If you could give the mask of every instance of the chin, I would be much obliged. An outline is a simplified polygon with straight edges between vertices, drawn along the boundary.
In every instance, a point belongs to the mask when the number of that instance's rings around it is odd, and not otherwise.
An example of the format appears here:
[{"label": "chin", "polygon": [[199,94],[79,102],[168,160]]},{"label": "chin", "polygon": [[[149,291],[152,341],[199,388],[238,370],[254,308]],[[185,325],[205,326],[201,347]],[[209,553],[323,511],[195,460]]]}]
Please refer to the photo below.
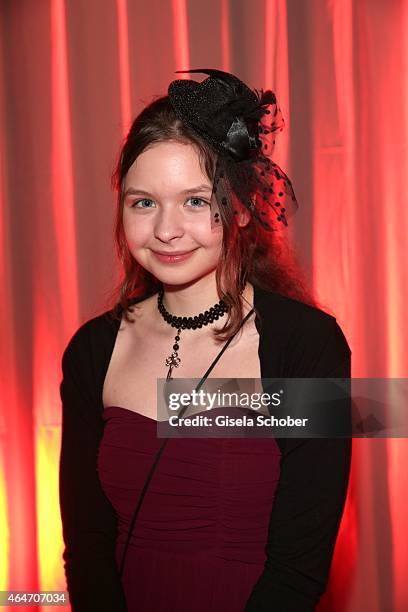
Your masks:
[{"label": "chin", "polygon": [[192,284],[205,277],[215,273],[217,267],[209,268],[211,269],[205,268],[199,270],[195,267],[192,269],[185,266],[175,266],[171,269],[161,269],[157,266],[143,266],[159,281],[164,284],[171,285],[185,285]]},{"label": "chin", "polygon": [[203,278],[211,274],[216,271],[204,272],[200,274],[190,274],[178,272],[170,273],[161,273],[157,272],[152,272],[156,279],[165,285],[188,285],[193,284]]}]

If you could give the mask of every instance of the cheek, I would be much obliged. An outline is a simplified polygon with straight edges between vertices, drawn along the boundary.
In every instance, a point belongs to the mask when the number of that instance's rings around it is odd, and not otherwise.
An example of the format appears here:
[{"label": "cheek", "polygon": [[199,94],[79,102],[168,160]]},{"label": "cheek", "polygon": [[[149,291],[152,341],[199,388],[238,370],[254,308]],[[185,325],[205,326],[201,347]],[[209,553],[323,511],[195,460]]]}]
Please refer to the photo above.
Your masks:
[{"label": "cheek", "polygon": [[151,235],[152,229],[146,219],[137,219],[139,220],[132,219],[124,215],[123,220],[123,226],[125,237],[129,247],[135,247],[142,246]]},{"label": "cheek", "polygon": [[220,250],[222,246],[223,234],[222,227],[217,227],[211,228],[210,222],[208,220],[203,223],[190,224],[188,234],[200,245],[207,248],[216,250]]}]

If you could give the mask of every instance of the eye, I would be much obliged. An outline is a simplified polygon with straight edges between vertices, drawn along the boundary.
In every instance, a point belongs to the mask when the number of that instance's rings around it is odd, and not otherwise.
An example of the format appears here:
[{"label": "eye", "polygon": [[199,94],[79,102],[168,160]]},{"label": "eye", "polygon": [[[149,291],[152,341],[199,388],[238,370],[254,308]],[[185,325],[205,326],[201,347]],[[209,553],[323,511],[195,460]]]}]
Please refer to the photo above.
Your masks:
[{"label": "eye", "polygon": [[197,197],[192,197],[188,200],[193,204],[192,207],[193,208],[202,208],[208,205],[209,205],[209,203],[202,199]]},{"label": "eye", "polygon": [[153,203],[153,201],[149,199],[145,198],[144,198],[134,202],[131,206],[133,208],[150,208],[150,206],[146,205],[148,206],[143,205],[146,203]]},{"label": "eye", "polygon": [[[148,209],[152,208],[155,204],[152,200],[147,198],[137,200],[132,203],[130,207],[133,208],[144,209]],[[201,198],[196,197],[192,197],[187,201],[191,203],[189,207],[196,209],[202,209],[210,204]]]}]

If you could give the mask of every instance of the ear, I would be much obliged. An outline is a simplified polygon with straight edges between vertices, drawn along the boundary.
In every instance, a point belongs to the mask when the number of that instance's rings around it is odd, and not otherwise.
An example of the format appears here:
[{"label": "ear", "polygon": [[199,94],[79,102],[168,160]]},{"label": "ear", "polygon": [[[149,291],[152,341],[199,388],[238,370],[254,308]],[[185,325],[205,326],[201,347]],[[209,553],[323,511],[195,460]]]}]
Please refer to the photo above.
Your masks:
[{"label": "ear", "polygon": [[247,226],[249,222],[251,217],[250,213],[246,208],[242,207],[237,216],[237,223],[239,227],[245,227]]}]

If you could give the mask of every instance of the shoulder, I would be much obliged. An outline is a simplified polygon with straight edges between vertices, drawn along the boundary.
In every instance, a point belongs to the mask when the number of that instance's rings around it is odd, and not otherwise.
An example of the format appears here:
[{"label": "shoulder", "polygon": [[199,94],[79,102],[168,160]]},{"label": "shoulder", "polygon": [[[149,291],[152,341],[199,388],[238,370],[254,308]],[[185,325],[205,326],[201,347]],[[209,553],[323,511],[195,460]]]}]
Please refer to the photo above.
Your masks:
[{"label": "shoulder", "polygon": [[317,325],[330,325],[336,319],[333,316],[318,308],[295,299],[281,294],[254,286],[254,304],[260,313],[262,319],[279,318],[280,323],[286,326],[299,325],[306,323]]},{"label": "shoulder", "polygon": [[[115,340],[121,324],[121,318],[123,311],[121,306],[118,302],[115,307],[109,310],[104,311],[98,315],[88,319],[79,326],[71,336],[65,349],[63,355],[63,362],[73,356],[77,358],[86,357],[91,359],[100,361],[107,357],[109,358],[114,346]],[[148,314],[157,299],[156,294],[146,294],[132,300],[128,312],[133,318],[135,314],[139,317]]]},{"label": "shoulder", "polygon": [[91,363],[95,363],[110,353],[108,352],[113,349],[115,340],[120,324],[120,319],[115,319],[112,310],[108,310],[98,315],[88,319],[79,326],[71,336],[63,352],[62,361],[63,366],[75,361],[77,365],[81,365],[89,368]]},{"label": "shoulder", "polygon": [[87,405],[101,405],[101,391],[106,370],[114,347],[116,335],[121,321],[115,321],[111,315],[111,311],[106,311],[101,314],[87,320],[79,326],[70,338],[63,353],[61,362],[62,370],[62,380],[60,386],[60,392],[63,403],[67,407],[77,406],[77,409],[86,398]]},{"label": "shoulder", "polygon": [[261,328],[260,333],[264,343],[269,347],[276,346],[285,356],[286,362],[290,364],[292,375],[295,370],[301,372],[306,376],[312,365],[319,362],[324,370],[324,360],[327,364],[327,370],[333,369],[336,365],[350,358],[351,350],[342,329],[334,316],[321,309],[280,294],[254,287],[254,304],[259,314],[261,321]]}]

